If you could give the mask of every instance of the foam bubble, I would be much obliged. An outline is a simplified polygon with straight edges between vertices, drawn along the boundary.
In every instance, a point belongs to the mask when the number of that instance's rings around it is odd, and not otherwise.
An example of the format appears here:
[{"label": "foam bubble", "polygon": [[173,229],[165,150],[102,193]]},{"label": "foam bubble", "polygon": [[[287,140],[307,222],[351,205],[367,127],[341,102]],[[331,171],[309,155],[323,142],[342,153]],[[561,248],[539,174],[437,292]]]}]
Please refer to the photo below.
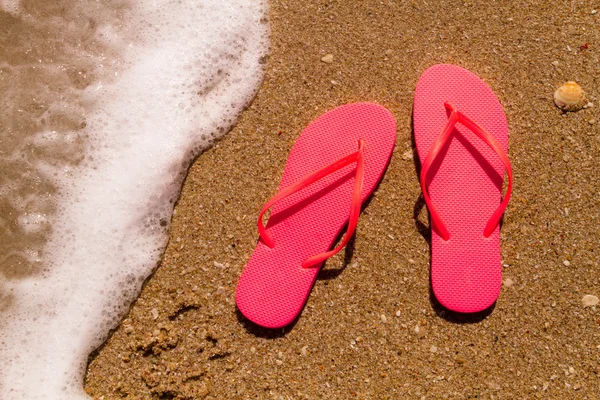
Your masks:
[{"label": "foam bubble", "polygon": [[[0,275],[0,325],[0,399],[70,399],[85,398],[82,379],[89,353],[104,341],[110,329],[116,325],[140,290],[142,283],[155,267],[166,244],[168,224],[187,168],[195,156],[227,132],[258,89],[263,73],[259,60],[265,55],[268,45],[265,2],[258,0],[204,0],[200,1],[148,0],[129,4],[118,27],[106,22],[95,30],[95,39],[120,54],[119,59],[98,59],[96,81],[91,84],[82,84],[79,95],[87,124],[83,130],[60,132],[44,130],[31,137],[30,144],[47,156],[36,160],[35,169],[53,181],[57,188],[56,212],[50,220],[42,213],[30,209],[18,218],[19,227],[30,233],[37,233],[50,223],[53,227],[41,259],[37,252],[23,256],[42,264],[41,273],[18,279],[5,279]],[[14,14],[18,14],[17,1],[2,0],[0,4]],[[54,163],[52,156],[75,157],[72,162]],[[50,107],[62,108],[58,101]]]}]

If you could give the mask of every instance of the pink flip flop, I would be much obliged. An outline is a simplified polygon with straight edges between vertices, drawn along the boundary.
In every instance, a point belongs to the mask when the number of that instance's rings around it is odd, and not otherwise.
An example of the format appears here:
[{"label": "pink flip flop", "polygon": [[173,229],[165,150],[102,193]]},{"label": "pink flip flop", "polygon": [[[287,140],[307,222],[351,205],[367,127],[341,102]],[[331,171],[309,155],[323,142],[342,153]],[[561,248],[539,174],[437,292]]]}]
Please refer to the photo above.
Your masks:
[{"label": "pink flip flop", "polygon": [[[301,312],[324,261],[341,250],[352,236],[360,213],[361,204],[370,196],[385,172],[394,147],[396,135],[396,125],[392,114],[384,107],[371,103],[355,103],[338,107],[314,120],[300,135],[289,154],[278,193],[266,203],[259,215],[258,224],[260,239],[254,252],[240,277],[236,291],[236,303],[243,315],[258,325],[269,328],[279,328],[290,324]],[[329,251],[346,224],[348,228],[344,238],[338,247]],[[263,214],[272,206],[272,211],[266,227],[262,224]]]},{"label": "pink flip flop", "polygon": [[[435,65],[426,70],[420,78],[415,91],[413,115],[415,140],[422,167],[420,178],[423,194],[428,207],[432,225],[431,254],[431,281],[434,294],[440,303],[450,310],[466,313],[482,311],[490,307],[497,300],[501,285],[501,262],[499,222],[508,203],[512,189],[512,169],[507,155],[508,139],[508,126],[502,106],[490,88],[479,78],[469,71],[454,65]],[[509,179],[507,192],[502,201],[502,187],[506,171]]]}]

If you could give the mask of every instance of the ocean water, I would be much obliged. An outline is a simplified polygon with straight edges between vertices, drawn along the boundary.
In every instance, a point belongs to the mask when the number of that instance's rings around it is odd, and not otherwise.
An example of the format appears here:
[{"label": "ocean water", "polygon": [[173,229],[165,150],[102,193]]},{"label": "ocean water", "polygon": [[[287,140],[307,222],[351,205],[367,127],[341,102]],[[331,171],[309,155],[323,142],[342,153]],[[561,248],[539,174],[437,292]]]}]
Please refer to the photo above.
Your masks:
[{"label": "ocean water", "polygon": [[263,76],[263,62],[268,49],[267,7],[264,0],[112,0],[94,1],[0,0],[0,245],[0,399],[86,399],[82,384],[88,354],[103,342],[140,291],[142,283],[156,267],[167,241],[171,215],[187,169],[194,158],[228,131],[257,92]]}]

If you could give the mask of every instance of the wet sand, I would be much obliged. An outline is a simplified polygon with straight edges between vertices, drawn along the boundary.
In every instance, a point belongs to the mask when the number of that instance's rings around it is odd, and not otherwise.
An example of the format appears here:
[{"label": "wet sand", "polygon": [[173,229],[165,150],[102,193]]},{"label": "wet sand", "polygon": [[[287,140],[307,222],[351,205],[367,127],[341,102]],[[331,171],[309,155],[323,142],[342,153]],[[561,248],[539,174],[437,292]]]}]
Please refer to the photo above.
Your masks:
[{"label": "wet sand", "polygon": [[[583,307],[582,298],[588,294],[600,296],[598,249],[600,213],[600,101],[600,10],[593,15],[594,1],[512,2],[447,1],[398,2],[384,1],[272,1],[271,10],[272,45],[265,81],[257,97],[236,126],[222,141],[199,157],[190,170],[172,221],[170,241],[162,262],[118,329],[90,360],[85,389],[96,399],[377,398],[514,398],[595,399],[600,391],[600,315],[596,307]],[[422,202],[411,136],[412,95],[419,76],[430,64],[455,63],[475,72],[491,86],[505,108],[510,128],[510,154],[516,186],[502,226],[503,288],[495,308],[480,315],[465,317],[443,310],[430,295],[428,217]],[[314,118],[335,106],[354,101],[374,101],[389,108],[398,120],[397,145],[387,173],[360,219],[355,239],[348,250],[327,262],[298,321],[284,330],[269,331],[256,328],[235,312],[235,284],[257,241],[256,216],[265,201],[277,190],[288,152],[302,129]],[[575,113],[562,114],[552,103],[554,88],[566,80],[577,80],[595,106]],[[332,64],[320,61],[327,54],[333,54]]]}]

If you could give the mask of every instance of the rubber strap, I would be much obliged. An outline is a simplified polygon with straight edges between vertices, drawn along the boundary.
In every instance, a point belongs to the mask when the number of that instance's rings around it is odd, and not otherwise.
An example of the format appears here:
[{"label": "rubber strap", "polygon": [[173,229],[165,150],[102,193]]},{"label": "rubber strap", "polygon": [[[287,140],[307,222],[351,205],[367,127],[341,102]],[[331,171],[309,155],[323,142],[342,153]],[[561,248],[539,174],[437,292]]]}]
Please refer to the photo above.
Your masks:
[{"label": "rubber strap", "polygon": [[427,190],[427,174],[431,166],[444,146],[452,135],[456,124],[460,123],[473,132],[497,153],[506,168],[508,177],[508,186],[506,194],[501,203],[489,219],[484,229],[484,237],[489,237],[498,225],[511,197],[513,182],[512,168],[508,157],[502,146],[493,136],[471,119],[458,110],[451,104],[447,102],[443,104],[451,113],[447,123],[439,137],[433,143],[422,165],[420,180],[422,190],[424,198],[430,212],[432,224],[444,241],[450,240],[450,235],[443,221],[436,208],[433,204]]},{"label": "rubber strap", "polygon": [[361,139],[358,144],[359,148],[356,152],[342,158],[307,176],[298,182],[283,189],[270,199],[267,202],[263,207],[258,217],[258,229],[261,239],[268,247],[273,248],[275,244],[263,224],[263,217],[267,210],[271,208],[276,202],[297,192],[328,175],[333,173],[351,164],[356,162],[355,182],[354,183],[348,227],[344,238],[338,247],[330,251],[313,256],[303,262],[302,267],[308,268],[317,266],[327,259],[340,251],[348,242],[355,231],[360,212],[362,191],[364,180],[364,141]]}]

